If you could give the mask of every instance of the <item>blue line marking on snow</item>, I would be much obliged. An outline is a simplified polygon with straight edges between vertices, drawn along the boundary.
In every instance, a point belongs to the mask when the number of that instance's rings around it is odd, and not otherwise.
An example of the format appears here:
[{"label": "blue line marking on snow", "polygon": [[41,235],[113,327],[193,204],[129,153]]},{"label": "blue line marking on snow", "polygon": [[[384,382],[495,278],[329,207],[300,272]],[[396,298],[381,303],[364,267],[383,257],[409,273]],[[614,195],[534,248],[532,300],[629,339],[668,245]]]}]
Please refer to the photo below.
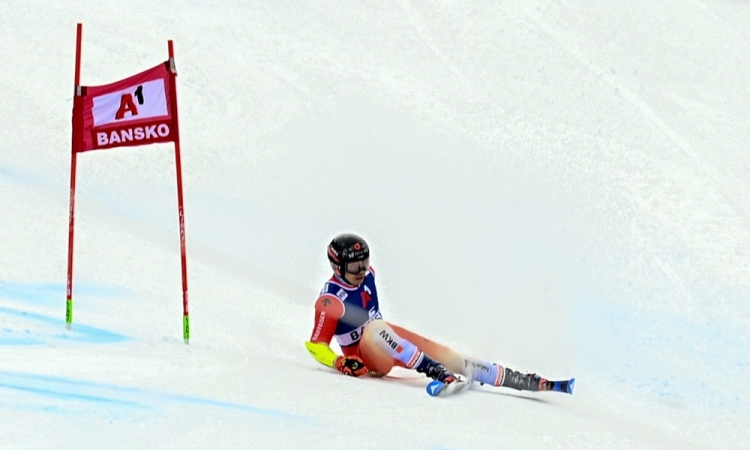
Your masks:
[{"label": "blue line marking on snow", "polygon": [[[66,293],[66,285],[63,283],[35,283],[0,281],[0,299],[16,300],[41,305],[58,305],[65,300]],[[133,296],[132,292],[122,287],[101,285],[92,283],[82,283],[74,285],[74,297],[119,298]]]},{"label": "blue line marking on snow", "polygon": [[188,404],[240,411],[273,418],[280,418],[291,422],[312,424],[318,422],[311,418],[281,411],[210,399],[176,394],[159,393],[141,389],[60,377],[35,374],[0,371],[0,389],[12,390],[22,396],[23,403],[18,403],[18,398],[13,399],[11,403],[6,403],[8,395],[0,395],[0,407],[58,413],[67,413],[71,410],[79,411],[82,404],[98,407],[112,414],[112,409],[151,410],[165,409],[174,404]]},{"label": "blue line marking on snow", "polygon": [[[0,315],[10,316],[26,322],[25,329],[13,329],[6,326],[0,330],[0,345],[44,345],[56,340],[60,341],[81,343],[109,344],[131,340],[126,336],[101,329],[81,324],[75,324],[72,330],[65,330],[65,320],[0,306]],[[18,325],[18,320],[13,322]]]},{"label": "blue line marking on snow", "polygon": [[[77,323],[72,330],[65,330],[65,320],[58,318],[7,307],[0,307],[0,322],[5,324],[0,330],[0,346],[46,345],[54,341],[96,344],[105,344],[126,341],[128,337],[101,329]],[[0,281],[0,299],[27,303],[36,306],[53,306],[60,307],[65,297],[66,287],[64,283],[36,283]],[[132,292],[122,287],[102,285],[91,283],[81,283],[73,287],[75,298],[88,297],[97,299],[108,298],[118,298],[132,296]],[[9,316],[11,321],[2,320],[3,316]]]},{"label": "blue line marking on snow", "polygon": [[0,388],[6,388],[19,391],[32,393],[47,397],[58,399],[86,401],[90,402],[111,404],[136,408],[146,408],[146,406],[135,402],[100,396],[75,393],[66,393],[42,388],[30,387],[16,384],[0,383]]},{"label": "blue line marking on snow", "polygon": [[261,408],[209,399],[194,397],[179,395],[173,395],[161,394],[162,398],[170,400],[174,402],[216,407],[243,411],[268,416],[307,421],[311,423],[316,422],[311,419],[301,416],[297,416],[293,414],[281,411]]}]

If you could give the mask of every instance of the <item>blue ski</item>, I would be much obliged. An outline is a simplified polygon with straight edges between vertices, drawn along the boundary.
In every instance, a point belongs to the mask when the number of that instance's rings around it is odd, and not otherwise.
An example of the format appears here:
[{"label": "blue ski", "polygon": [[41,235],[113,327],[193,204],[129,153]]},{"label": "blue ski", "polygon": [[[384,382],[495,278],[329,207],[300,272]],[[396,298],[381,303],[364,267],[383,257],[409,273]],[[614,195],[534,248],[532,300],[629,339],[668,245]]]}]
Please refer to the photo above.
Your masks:
[{"label": "blue ski", "polygon": [[436,397],[448,396],[461,391],[467,388],[471,385],[471,381],[460,375],[456,375],[456,381],[449,383],[444,383],[436,380],[429,383],[426,388],[426,392],[431,396]]}]

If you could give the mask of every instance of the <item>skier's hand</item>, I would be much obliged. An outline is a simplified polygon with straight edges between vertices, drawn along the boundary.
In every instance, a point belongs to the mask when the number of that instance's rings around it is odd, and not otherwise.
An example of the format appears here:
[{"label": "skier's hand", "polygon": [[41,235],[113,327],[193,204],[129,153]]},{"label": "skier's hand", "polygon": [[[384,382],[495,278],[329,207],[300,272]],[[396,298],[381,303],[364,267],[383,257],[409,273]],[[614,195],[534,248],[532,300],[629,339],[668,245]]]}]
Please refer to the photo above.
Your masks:
[{"label": "skier's hand", "polygon": [[375,378],[382,378],[386,376],[386,374],[374,371],[375,370],[370,370],[369,375],[370,377]]},{"label": "skier's hand", "polygon": [[335,368],[342,373],[349,376],[359,377],[368,375],[370,371],[365,365],[361,358],[357,356],[340,356],[336,359]]}]

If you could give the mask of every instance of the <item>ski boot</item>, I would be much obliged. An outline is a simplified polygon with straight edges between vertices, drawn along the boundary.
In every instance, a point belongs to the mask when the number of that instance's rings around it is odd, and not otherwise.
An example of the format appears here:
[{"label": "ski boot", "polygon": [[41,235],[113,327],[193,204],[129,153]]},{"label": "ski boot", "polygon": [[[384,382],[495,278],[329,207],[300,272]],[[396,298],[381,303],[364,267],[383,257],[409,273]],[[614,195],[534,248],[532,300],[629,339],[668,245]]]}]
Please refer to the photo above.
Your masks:
[{"label": "ski boot", "polygon": [[417,372],[425,374],[428,377],[443,383],[451,383],[456,381],[456,377],[442,364],[434,360],[427,355],[423,353],[421,360],[414,368]]},{"label": "ski boot", "polygon": [[523,390],[532,391],[544,391],[551,390],[554,383],[533,373],[526,374],[506,368],[504,368],[504,373],[502,382],[499,386],[507,387],[521,391]]}]

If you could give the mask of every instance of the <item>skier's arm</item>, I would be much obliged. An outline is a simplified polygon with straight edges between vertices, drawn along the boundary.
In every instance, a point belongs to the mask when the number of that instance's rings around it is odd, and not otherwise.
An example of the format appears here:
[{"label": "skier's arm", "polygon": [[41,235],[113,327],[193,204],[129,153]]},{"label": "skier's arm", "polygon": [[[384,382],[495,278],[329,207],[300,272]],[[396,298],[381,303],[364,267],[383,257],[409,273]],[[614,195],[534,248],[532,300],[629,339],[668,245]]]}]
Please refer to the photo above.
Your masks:
[{"label": "skier's arm", "polygon": [[315,319],[314,326],[309,341],[305,343],[307,349],[314,358],[320,363],[329,367],[334,367],[337,355],[330,349],[329,345],[334,335],[339,319],[344,315],[344,306],[342,301],[338,298],[329,294],[323,294],[316,300],[315,307]]},{"label": "skier's arm", "polygon": [[369,374],[369,371],[359,357],[355,356],[346,357],[338,355],[328,346],[333,337],[339,320],[344,315],[344,306],[342,301],[338,298],[329,294],[325,294],[320,296],[316,302],[315,324],[309,341],[305,343],[306,348],[316,361],[328,367],[334,368],[347,375],[354,376],[361,376]]},{"label": "skier's arm", "polygon": [[329,346],[328,344],[322,343],[315,343],[308,341],[304,343],[308,351],[313,357],[317,361],[322,364],[328,367],[334,368],[336,360],[338,356]]}]

